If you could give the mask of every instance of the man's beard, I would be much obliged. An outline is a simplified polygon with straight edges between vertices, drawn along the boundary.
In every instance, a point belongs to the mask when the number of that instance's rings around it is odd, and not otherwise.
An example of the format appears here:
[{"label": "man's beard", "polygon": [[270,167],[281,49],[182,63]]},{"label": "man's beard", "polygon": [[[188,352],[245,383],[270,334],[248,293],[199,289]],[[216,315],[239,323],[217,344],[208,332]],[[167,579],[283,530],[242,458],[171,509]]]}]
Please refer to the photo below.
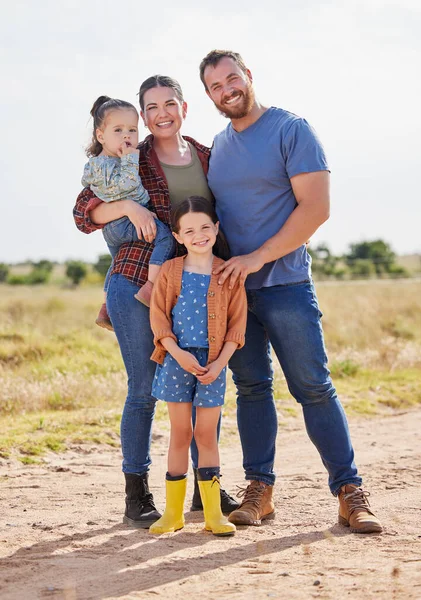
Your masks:
[{"label": "man's beard", "polygon": [[241,100],[239,104],[235,106],[230,107],[229,105],[216,105],[217,108],[221,115],[227,118],[232,119],[240,119],[246,117],[250,112],[254,104],[255,100],[254,92],[252,86],[248,82],[246,92],[238,92],[241,96]]}]

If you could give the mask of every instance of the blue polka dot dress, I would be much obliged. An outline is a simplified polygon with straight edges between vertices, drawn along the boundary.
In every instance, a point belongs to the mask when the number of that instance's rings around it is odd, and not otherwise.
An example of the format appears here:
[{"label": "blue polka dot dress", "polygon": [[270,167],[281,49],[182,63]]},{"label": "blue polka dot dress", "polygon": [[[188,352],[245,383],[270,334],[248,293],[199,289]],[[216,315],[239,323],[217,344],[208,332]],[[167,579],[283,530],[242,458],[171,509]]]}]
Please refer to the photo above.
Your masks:
[{"label": "blue polka dot dress", "polygon": [[[180,347],[192,353],[197,359],[201,366],[206,366],[208,355],[207,309],[207,295],[211,276],[183,271],[181,291],[177,303],[172,311],[173,331],[177,338]],[[152,390],[152,394],[157,398],[169,402],[191,402],[196,406],[221,406],[224,402],[226,375],[226,367],[212,384],[202,385],[192,374],[184,370],[168,352],[162,365],[157,366]]]}]

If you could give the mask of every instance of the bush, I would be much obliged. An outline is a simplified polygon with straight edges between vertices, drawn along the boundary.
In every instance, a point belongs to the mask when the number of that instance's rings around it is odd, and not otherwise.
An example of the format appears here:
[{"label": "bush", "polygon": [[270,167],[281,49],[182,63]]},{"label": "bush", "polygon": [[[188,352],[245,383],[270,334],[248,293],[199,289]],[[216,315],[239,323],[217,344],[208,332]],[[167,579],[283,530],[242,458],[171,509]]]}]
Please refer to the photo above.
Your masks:
[{"label": "bush", "polygon": [[50,277],[51,271],[41,270],[43,269],[34,268],[26,277],[26,283],[30,285],[36,285],[43,284],[47,283]]},{"label": "bush", "polygon": [[112,261],[112,258],[110,254],[103,254],[99,256],[97,261],[94,265],[94,269],[101,275],[105,278]]},{"label": "bush", "polygon": [[71,280],[74,285],[78,285],[87,275],[87,266],[83,262],[79,261],[68,261],[66,269],[66,276]]},{"label": "bush", "polygon": [[36,285],[43,284],[47,283],[50,277],[50,273],[46,271],[39,269],[34,269],[28,274],[14,274],[10,275],[7,279],[7,283],[11,285]]},{"label": "bush", "polygon": [[335,278],[339,280],[343,280],[345,277],[347,273],[347,270],[344,268],[337,268],[332,273]]},{"label": "bush", "polygon": [[32,262],[33,270],[36,271],[42,271],[47,273],[51,273],[52,272],[54,267],[54,263],[48,260],[44,259],[41,260],[37,262]]},{"label": "bush", "polygon": [[345,360],[333,362],[330,368],[330,372],[334,378],[341,378],[352,377],[356,376],[360,368],[358,364],[353,361],[349,359],[345,359]]},{"label": "bush", "polygon": [[371,260],[367,259],[356,259],[350,266],[350,271],[352,276],[365,277],[369,277],[373,276],[376,272],[375,266]]},{"label": "bush", "polygon": [[28,276],[26,275],[21,275],[13,274],[15,275],[10,275],[7,279],[7,283],[11,285],[25,285],[29,282],[27,280]]},{"label": "bush", "polygon": [[[345,257],[348,264],[354,270],[354,266],[362,260],[371,262],[377,275],[380,275],[385,272],[389,272],[391,267],[395,262],[395,254],[388,243],[380,239],[376,240],[368,241],[350,245],[350,251]],[[360,275],[364,273],[356,273]]]},{"label": "bush", "polygon": [[9,266],[4,263],[0,263],[0,282],[4,282],[6,281],[9,274]]},{"label": "bush", "polygon": [[329,248],[326,244],[322,243],[317,246],[314,249],[306,248],[312,258],[312,272],[317,275],[321,279],[330,279],[334,278],[343,280],[347,272],[343,266],[339,267],[337,265],[339,259],[332,254]]},{"label": "bush", "polygon": [[393,278],[405,278],[410,277],[410,274],[407,269],[399,265],[394,264],[389,267],[388,274]]}]

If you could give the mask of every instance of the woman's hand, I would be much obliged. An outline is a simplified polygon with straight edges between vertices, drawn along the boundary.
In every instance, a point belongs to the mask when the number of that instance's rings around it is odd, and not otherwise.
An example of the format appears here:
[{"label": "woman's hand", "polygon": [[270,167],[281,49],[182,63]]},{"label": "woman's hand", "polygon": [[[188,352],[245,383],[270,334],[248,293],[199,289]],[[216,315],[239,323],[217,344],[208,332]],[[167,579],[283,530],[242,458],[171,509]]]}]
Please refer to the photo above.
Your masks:
[{"label": "woman's hand", "polygon": [[202,367],[194,355],[187,351],[182,349],[178,349],[176,353],[172,354],[174,358],[183,369],[197,377],[206,374],[208,369],[206,367]]},{"label": "woman's hand", "polygon": [[219,362],[215,361],[207,365],[207,371],[205,374],[197,376],[198,381],[203,384],[207,385],[211,383],[217,379],[221,372],[224,367]]},{"label": "woman's hand", "polygon": [[155,239],[156,233],[156,224],[155,222],[156,216],[150,211],[136,202],[132,201],[128,201],[126,215],[130,220],[136,229],[139,239],[143,239],[147,242],[151,243]]}]

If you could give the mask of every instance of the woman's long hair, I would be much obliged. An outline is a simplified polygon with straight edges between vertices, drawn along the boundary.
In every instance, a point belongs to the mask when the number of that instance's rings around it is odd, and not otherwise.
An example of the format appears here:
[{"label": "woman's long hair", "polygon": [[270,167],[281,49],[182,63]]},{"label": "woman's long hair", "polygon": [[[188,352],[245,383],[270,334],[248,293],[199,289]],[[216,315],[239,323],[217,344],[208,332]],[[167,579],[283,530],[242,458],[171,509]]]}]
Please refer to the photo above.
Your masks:
[{"label": "woman's long hair", "polygon": [[147,91],[154,88],[159,87],[165,87],[173,89],[175,93],[181,104],[184,102],[183,94],[182,89],[178,81],[171,77],[163,75],[156,74],[143,81],[138,92],[140,107],[143,113],[144,109],[144,96]]}]

